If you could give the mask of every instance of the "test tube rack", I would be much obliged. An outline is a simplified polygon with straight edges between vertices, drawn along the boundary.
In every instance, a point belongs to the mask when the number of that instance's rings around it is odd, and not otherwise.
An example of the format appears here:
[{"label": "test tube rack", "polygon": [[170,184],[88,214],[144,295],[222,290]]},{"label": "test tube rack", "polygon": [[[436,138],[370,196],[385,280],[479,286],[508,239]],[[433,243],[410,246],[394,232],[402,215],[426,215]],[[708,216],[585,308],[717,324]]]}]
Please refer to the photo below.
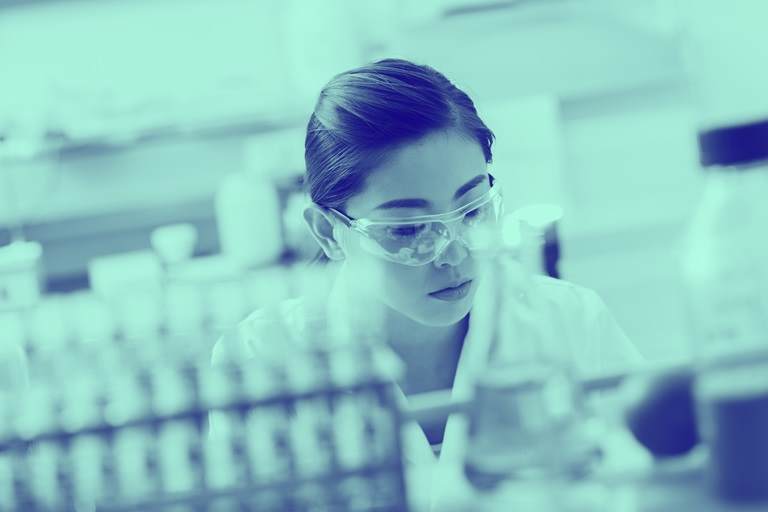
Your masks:
[{"label": "test tube rack", "polygon": [[215,366],[190,364],[158,365],[119,372],[103,383],[77,374],[64,386],[34,386],[24,394],[0,402],[0,509],[6,511],[253,510],[265,511],[407,510],[400,439],[400,413],[395,400],[392,356],[380,347],[358,345],[354,347],[292,354],[290,360],[241,362]]}]

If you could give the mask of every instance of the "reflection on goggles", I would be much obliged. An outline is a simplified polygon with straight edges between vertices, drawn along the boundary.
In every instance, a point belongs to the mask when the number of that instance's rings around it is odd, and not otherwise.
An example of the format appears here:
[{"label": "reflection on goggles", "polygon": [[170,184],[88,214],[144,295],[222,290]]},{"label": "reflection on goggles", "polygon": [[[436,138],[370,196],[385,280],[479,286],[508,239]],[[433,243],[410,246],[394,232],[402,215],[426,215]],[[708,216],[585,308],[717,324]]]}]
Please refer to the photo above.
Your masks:
[{"label": "reflection on goggles", "polygon": [[363,219],[353,220],[334,210],[350,228],[363,235],[362,245],[367,251],[391,261],[411,266],[420,266],[431,262],[454,240],[459,240],[470,250],[479,249],[482,243],[484,231],[499,220],[502,205],[500,188],[496,185],[482,196],[459,209],[444,214],[378,221]]}]

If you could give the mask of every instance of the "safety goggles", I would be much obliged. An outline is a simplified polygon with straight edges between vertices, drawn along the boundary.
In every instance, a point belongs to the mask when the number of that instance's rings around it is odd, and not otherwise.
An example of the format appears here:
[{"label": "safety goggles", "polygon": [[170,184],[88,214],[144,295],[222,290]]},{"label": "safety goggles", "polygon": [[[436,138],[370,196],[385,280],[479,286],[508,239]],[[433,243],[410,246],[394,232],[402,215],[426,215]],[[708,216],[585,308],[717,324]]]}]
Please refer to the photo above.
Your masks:
[{"label": "safety goggles", "polygon": [[459,240],[470,250],[480,249],[487,239],[488,229],[495,226],[502,213],[502,198],[500,186],[496,184],[493,176],[489,175],[490,189],[481,196],[455,210],[440,214],[378,220],[358,218],[354,219],[335,209],[329,208],[348,228],[362,235],[361,244],[364,249],[375,255],[396,263],[415,267],[425,265],[435,260],[448,246],[453,240]]}]

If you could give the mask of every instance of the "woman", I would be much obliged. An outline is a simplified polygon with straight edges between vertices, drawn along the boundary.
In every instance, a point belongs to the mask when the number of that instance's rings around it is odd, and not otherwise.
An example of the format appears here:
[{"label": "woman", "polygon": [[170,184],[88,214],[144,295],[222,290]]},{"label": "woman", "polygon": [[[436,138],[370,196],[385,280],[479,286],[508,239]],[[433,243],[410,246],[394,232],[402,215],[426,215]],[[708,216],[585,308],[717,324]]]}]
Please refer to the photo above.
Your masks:
[{"label": "woman", "polygon": [[[497,350],[514,351],[514,347],[490,347],[486,336],[474,335],[470,320],[483,269],[471,235],[475,227],[494,222],[498,216],[499,190],[487,168],[492,159],[493,134],[479,117],[471,99],[435,69],[402,60],[387,59],[340,74],[324,86],[308,124],[305,143],[306,181],[312,204],[304,214],[309,229],[321,248],[321,259],[334,263],[338,275],[328,302],[355,322],[361,316],[345,308],[366,303],[364,318],[382,321],[389,344],[405,363],[405,379],[399,383],[405,395],[439,389],[467,389],[472,373]],[[536,314],[542,323],[560,326],[563,355],[586,373],[637,361],[639,356],[594,292],[557,280],[537,277],[534,284],[539,301]],[[311,323],[305,302],[293,301],[282,306],[279,313],[256,312],[242,323],[236,333],[221,339],[214,349],[213,363],[246,357],[265,357],[285,349],[281,339],[303,338],[296,330]],[[443,442],[444,425],[423,425],[422,443],[426,448],[425,436],[434,447]],[[274,336],[275,325],[284,335]]]}]

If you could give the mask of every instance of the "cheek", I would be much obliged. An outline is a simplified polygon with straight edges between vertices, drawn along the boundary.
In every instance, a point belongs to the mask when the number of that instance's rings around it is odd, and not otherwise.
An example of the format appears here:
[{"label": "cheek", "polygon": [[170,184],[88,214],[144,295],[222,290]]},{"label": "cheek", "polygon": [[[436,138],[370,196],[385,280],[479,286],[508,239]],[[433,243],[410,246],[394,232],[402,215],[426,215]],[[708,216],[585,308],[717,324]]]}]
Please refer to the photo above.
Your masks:
[{"label": "cheek", "polygon": [[430,274],[430,266],[411,267],[391,262],[370,253],[361,247],[359,240],[352,236],[345,240],[345,254],[347,263],[359,284],[365,283],[366,288],[373,291],[389,306],[399,310],[398,305],[404,302],[411,303],[426,294],[426,284]]},{"label": "cheek", "polygon": [[347,255],[347,262],[358,286],[363,286],[385,304],[395,310],[404,312],[419,307],[419,303],[426,300],[426,291],[429,274],[429,266],[411,267],[387,261],[371,254],[359,248],[355,250],[350,250]]},{"label": "cheek", "polygon": [[417,301],[425,300],[426,288],[425,284],[429,276],[429,266],[411,267],[390,262],[385,262],[383,269],[383,274],[385,278],[384,293],[389,299],[390,306],[399,309],[396,305],[412,304]]},{"label": "cheek", "polygon": [[416,321],[426,325],[437,325],[450,324],[457,320],[452,312],[453,307],[436,301],[428,296],[430,279],[432,271],[430,266],[414,267],[409,267],[393,264],[387,264],[385,273],[386,279],[382,292],[382,301],[392,309]]},{"label": "cheek", "polygon": [[368,252],[362,248],[355,239],[345,247],[345,263],[352,278],[353,286],[387,304],[387,289],[392,286],[392,283],[399,280],[397,269],[392,267],[399,267]]},{"label": "cheek", "polygon": [[368,252],[361,247],[358,239],[354,236],[349,236],[344,242],[344,246],[345,258],[349,266],[355,270],[355,277],[375,271],[379,275],[382,271],[382,266],[379,258]]},{"label": "cheek", "polygon": [[[422,324],[438,327],[452,325],[464,318],[471,309],[474,301],[477,283],[475,283],[469,296],[464,301],[450,302],[445,302],[432,298],[427,294],[435,288],[435,283],[439,282],[434,275],[435,270],[429,265],[421,267],[406,267],[394,264],[386,264],[384,274],[385,284],[381,292],[382,301],[389,307]],[[474,275],[468,271],[466,275]]]}]

